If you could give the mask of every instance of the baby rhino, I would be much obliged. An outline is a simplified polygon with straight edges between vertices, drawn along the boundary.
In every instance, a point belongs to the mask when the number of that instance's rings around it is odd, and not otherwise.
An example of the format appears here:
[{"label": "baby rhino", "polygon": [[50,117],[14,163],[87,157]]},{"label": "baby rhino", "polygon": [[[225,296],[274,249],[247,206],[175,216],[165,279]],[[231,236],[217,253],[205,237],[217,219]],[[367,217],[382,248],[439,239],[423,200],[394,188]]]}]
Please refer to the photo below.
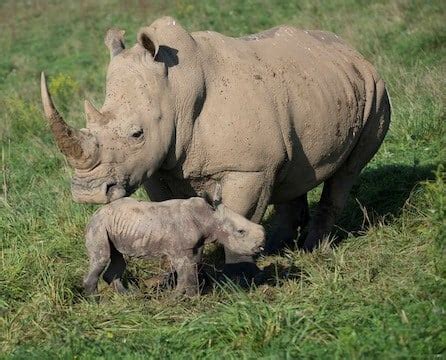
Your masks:
[{"label": "baby rhino", "polygon": [[106,282],[114,286],[118,292],[126,291],[121,281],[126,265],[123,255],[134,257],[144,257],[167,256],[177,274],[177,292],[191,296],[198,292],[197,267],[201,260],[203,247],[207,243],[218,242],[239,255],[253,255],[261,251],[265,241],[265,233],[263,227],[250,221],[221,204],[214,206],[209,205],[203,198],[194,197],[186,200],[172,200],[154,203],[125,198],[117,200],[99,209],[93,216],[86,229],[86,246],[90,261],[89,272],[84,281],[85,290],[87,294],[97,293],[97,284],[100,275],[108,265],[103,277]]}]

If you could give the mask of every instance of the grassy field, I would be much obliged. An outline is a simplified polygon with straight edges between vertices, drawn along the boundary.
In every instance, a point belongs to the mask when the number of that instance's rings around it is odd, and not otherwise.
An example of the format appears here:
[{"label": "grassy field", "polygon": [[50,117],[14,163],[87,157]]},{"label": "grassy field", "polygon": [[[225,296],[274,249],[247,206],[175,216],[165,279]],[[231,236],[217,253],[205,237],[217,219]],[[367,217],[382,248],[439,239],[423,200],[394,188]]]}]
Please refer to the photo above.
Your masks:
[{"label": "grassy field", "polygon": [[[25,1],[1,0],[0,5],[0,116],[1,159],[0,234],[1,238],[0,305],[0,358],[238,358],[444,358],[446,353],[446,192],[444,163],[446,159],[445,79],[446,69],[446,7],[443,0],[421,1],[381,1],[377,2],[346,0],[324,1],[236,0],[182,1]],[[56,102],[69,121],[78,126],[83,125],[82,100],[90,97],[97,105],[102,102],[108,53],[102,41],[107,27],[115,26],[126,29],[126,43],[134,43],[138,28],[162,15],[173,15],[190,30],[210,29],[237,36],[285,23],[303,28],[331,30],[342,36],[375,64],[388,85],[393,107],[393,121],[385,142],[356,185],[347,208],[337,227],[337,234],[343,241],[335,248],[324,247],[311,255],[288,249],[280,255],[262,258],[258,261],[271,275],[268,283],[246,291],[227,285],[217,286],[206,295],[191,299],[176,299],[150,288],[144,280],[160,271],[159,262],[131,262],[130,273],[137,281],[133,295],[119,296],[102,286],[100,304],[85,299],[80,291],[87,264],[82,230],[96,206],[74,204],[69,189],[70,169],[56,148],[42,115],[38,87],[40,70],[47,72]],[[210,250],[207,261],[222,257],[217,250]],[[310,196],[314,205],[318,193],[317,189]]]}]

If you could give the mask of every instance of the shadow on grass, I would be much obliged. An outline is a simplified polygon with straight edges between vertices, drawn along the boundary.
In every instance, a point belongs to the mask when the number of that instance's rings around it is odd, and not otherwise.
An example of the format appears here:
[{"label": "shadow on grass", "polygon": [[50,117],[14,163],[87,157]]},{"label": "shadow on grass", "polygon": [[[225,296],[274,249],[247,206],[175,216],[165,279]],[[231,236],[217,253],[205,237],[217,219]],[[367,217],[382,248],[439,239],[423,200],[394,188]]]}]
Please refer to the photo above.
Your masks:
[{"label": "shadow on grass", "polygon": [[221,269],[213,265],[204,265],[200,274],[200,278],[202,286],[201,293],[204,294],[211,292],[215,288],[229,286],[229,288],[242,288],[247,289],[251,287],[251,285],[267,285],[276,287],[282,285],[284,281],[300,279],[303,274],[303,270],[298,267],[293,265],[289,266],[285,266],[277,262],[273,262],[263,268],[263,270],[253,278],[248,278],[235,280],[225,277]]},{"label": "shadow on grass", "polygon": [[[332,244],[336,246],[350,235],[359,236],[368,228],[379,223],[389,224],[401,214],[405,204],[414,188],[423,180],[431,180],[435,178],[434,171],[438,167],[432,164],[423,166],[391,165],[382,166],[378,168],[367,169],[362,173],[351,191],[345,208],[332,231],[334,239]],[[282,254],[285,249],[295,250],[302,246],[307,234],[307,228],[301,230],[297,239],[287,243],[275,253]],[[267,220],[264,224],[267,230],[267,236],[271,236],[272,228]],[[317,201],[310,204],[310,214],[314,214],[317,207]]]},{"label": "shadow on grass", "polygon": [[[360,236],[363,231],[379,222],[390,223],[401,214],[402,210],[412,191],[420,181],[434,179],[435,165],[418,166],[396,165],[387,165],[372,169],[366,169],[360,176],[352,190],[346,207],[333,232],[336,238],[333,245],[337,245],[349,235]],[[261,276],[256,281],[257,285],[266,284],[273,286],[279,286],[288,279],[297,279],[301,278],[303,270],[293,266],[289,267],[276,263],[272,263],[263,269]],[[208,265],[203,265],[205,284],[215,283],[215,278],[219,282],[223,280],[222,272],[224,261],[224,253],[221,248],[216,247],[205,255],[205,260]],[[301,244],[306,234],[304,229],[299,240],[281,250],[279,254],[287,248],[296,249],[296,245]],[[317,203],[313,203],[310,211],[314,213]],[[212,287],[205,286],[204,294]]]},{"label": "shadow on grass", "polygon": [[336,226],[335,235],[342,240],[352,233],[357,235],[368,227],[375,225],[379,222],[388,223],[401,214],[404,205],[409,198],[412,191],[420,181],[435,179],[434,175],[435,165],[418,166],[396,165],[388,165],[373,169],[368,169],[363,172],[356,183],[351,192],[347,205]]},{"label": "shadow on grass", "polygon": [[[400,215],[405,204],[414,188],[420,181],[434,179],[435,165],[418,166],[396,165],[390,165],[372,169],[368,169],[361,174],[352,191],[345,209],[334,230],[334,234],[337,239],[333,245],[338,244],[350,234],[358,236],[368,227],[380,222],[389,223],[396,217]],[[200,281],[203,285],[202,294],[210,292],[217,282],[225,281],[222,272],[224,264],[224,253],[221,247],[215,246],[205,254],[203,267],[200,273]],[[280,286],[285,281],[291,279],[300,279],[303,270],[293,266],[288,267],[274,262],[263,269],[261,276],[255,281],[257,285],[264,284],[272,286]],[[173,289],[176,282],[174,273],[167,271],[163,274],[149,279],[142,280],[135,277],[127,270],[125,282],[143,290],[157,288],[156,293],[163,292],[168,289]],[[304,230],[297,244],[301,243],[306,234]],[[311,212],[315,211],[316,203],[311,205]],[[288,246],[288,248],[296,248],[296,246]]]},{"label": "shadow on grass", "polygon": [[294,280],[301,279],[304,273],[302,269],[298,267],[293,265],[289,266],[285,266],[281,264],[275,263],[271,263],[263,269],[262,279],[261,284],[266,284],[272,286],[281,286],[282,282],[288,280]]}]

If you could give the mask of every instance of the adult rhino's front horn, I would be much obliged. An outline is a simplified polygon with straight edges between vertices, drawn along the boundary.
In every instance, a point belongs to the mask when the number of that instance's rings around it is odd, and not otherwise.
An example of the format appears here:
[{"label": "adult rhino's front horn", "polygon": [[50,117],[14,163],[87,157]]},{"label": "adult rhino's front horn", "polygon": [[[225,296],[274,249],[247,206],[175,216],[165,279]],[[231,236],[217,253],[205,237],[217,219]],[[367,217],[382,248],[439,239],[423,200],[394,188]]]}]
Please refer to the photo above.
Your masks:
[{"label": "adult rhino's front horn", "polygon": [[87,129],[78,130],[66,124],[54,105],[50,94],[48,90],[44,73],[42,71],[41,78],[41,95],[44,112],[59,149],[67,158],[70,165],[78,169],[87,169],[93,166],[97,160],[98,156],[98,149],[96,139]]}]

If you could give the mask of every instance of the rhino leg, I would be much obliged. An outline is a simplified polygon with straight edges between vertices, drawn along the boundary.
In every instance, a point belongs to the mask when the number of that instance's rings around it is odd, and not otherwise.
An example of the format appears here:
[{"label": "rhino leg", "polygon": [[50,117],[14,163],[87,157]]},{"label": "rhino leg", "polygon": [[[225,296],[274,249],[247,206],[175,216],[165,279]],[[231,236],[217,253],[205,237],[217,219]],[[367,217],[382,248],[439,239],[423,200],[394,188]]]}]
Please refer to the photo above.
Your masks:
[{"label": "rhino leg", "polygon": [[124,259],[122,254],[118,252],[112,244],[110,244],[111,250],[111,254],[110,261],[109,265],[103,275],[103,279],[110,285],[119,293],[123,293],[128,292],[122,283],[122,277],[126,267],[126,263]]},{"label": "rhino leg", "polygon": [[106,267],[110,259],[110,249],[108,236],[104,228],[88,227],[86,234],[86,246],[90,264],[89,267],[89,272],[85,278],[83,283],[86,296],[87,295],[92,295],[97,293],[97,286],[99,277]]},{"label": "rhino leg", "polygon": [[309,210],[307,198],[307,194],[305,194],[287,203],[279,204],[274,205],[275,211],[270,223],[271,227],[268,236],[265,248],[266,252],[269,253],[276,251],[295,240],[298,235],[298,228],[301,229],[307,225],[309,220]]},{"label": "rhino leg", "polygon": [[310,251],[319,245],[323,238],[329,234],[337,218],[342,211],[346,203],[350,191],[356,179],[359,175],[361,171],[374,155],[380,146],[388,129],[390,121],[390,103],[383,82],[379,81],[376,85],[376,92],[374,106],[375,111],[368,118],[356,145],[349,156],[344,163],[329,179],[325,181],[320,201],[315,215],[311,221],[309,231],[303,246],[304,250]]},{"label": "rhino leg", "polygon": [[324,237],[328,236],[337,218],[343,210],[352,186],[359,173],[350,173],[347,171],[339,171],[329,179],[325,181],[322,194],[315,214],[311,220],[308,234],[303,245],[303,250],[310,251],[319,246]]},{"label": "rhino leg", "polygon": [[199,294],[198,264],[194,256],[190,255],[191,256],[178,257],[172,259],[172,267],[176,270],[177,274],[177,284],[175,292],[179,295],[193,296]]},{"label": "rhino leg", "polygon": [[159,175],[155,173],[150,178],[145,181],[143,185],[151,201],[158,202],[173,199],[174,195],[170,189],[165,181],[163,181]]},{"label": "rhino leg", "polygon": [[[222,199],[224,204],[234,211],[244,216],[254,222],[260,223],[266,209],[272,189],[272,182],[264,179],[271,179],[271,176],[266,176],[261,172],[234,172],[226,174],[222,182]],[[253,256],[240,255],[225,248],[225,260],[224,275],[238,282],[250,282],[260,271],[254,261]]]}]

